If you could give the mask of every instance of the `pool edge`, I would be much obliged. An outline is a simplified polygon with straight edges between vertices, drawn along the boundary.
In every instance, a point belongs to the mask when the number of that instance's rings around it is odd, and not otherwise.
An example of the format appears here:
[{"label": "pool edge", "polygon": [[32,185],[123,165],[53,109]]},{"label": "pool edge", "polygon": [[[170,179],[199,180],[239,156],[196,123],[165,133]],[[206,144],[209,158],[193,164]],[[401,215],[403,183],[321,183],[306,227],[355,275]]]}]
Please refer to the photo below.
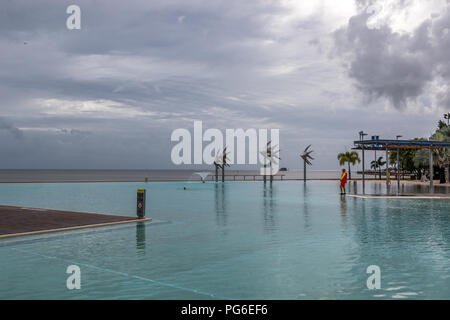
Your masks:
[{"label": "pool edge", "polygon": [[138,219],[119,221],[103,223],[87,225],[61,228],[35,231],[19,233],[0,235],[0,240],[3,239],[16,237],[36,235],[48,233],[52,233],[59,232],[76,230],[83,229],[109,226],[121,224],[132,223],[143,222],[147,222],[152,221],[152,218],[141,218],[143,219]]},{"label": "pool edge", "polygon": [[390,195],[363,195],[351,194],[347,194],[347,196],[354,197],[354,198],[371,199],[437,199],[441,200],[443,199],[450,200],[450,196],[438,196],[414,195],[406,196],[398,195],[400,196]]}]

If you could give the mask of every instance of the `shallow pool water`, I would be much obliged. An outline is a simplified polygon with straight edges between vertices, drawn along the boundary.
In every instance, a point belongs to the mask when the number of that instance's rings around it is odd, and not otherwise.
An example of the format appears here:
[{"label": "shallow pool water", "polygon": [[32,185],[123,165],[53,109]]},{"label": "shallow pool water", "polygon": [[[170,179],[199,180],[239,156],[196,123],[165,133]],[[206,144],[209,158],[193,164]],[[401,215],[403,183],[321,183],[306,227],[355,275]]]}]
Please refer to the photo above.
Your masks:
[{"label": "shallow pool water", "polygon": [[[450,299],[450,200],[426,199],[364,199],[339,196],[336,182],[302,182],[288,181],[265,185],[261,182],[191,183],[86,183],[0,184],[0,203],[4,204],[135,216],[136,188],[147,188],[147,215],[155,220],[151,223],[136,224],[0,240],[0,299],[415,299]],[[66,289],[66,267],[74,264],[81,268],[81,290]],[[365,272],[369,265],[378,265],[381,271],[381,290],[368,290],[366,283],[369,274]]]}]

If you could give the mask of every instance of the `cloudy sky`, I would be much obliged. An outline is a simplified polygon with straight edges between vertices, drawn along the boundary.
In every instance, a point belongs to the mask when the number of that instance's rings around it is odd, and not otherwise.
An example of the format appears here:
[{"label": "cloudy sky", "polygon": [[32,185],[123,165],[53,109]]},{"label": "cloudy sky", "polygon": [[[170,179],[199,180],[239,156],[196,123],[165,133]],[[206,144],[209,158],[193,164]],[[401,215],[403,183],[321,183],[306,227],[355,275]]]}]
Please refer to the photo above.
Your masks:
[{"label": "cloudy sky", "polygon": [[[450,0],[400,0],[396,1],[344,0],[225,0],[129,0],[0,0],[0,168],[172,168],[170,152],[174,144],[170,140],[171,132],[177,128],[193,129],[193,120],[202,120],[204,128],[280,128],[281,166],[300,168],[299,152],[311,143],[315,153],[314,169],[337,169],[336,153],[350,149],[360,130],[386,138],[401,134],[406,138],[429,136],[442,114],[450,110]],[[81,30],[70,30],[66,28],[67,6],[75,4],[81,8]]]}]

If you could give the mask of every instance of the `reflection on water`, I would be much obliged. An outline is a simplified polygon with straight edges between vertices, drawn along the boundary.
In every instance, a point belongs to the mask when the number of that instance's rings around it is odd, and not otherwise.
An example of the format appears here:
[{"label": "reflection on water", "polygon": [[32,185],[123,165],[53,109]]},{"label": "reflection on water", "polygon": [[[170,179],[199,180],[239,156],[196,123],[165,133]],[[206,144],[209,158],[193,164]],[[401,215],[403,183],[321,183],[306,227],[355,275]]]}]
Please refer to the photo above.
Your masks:
[{"label": "reflection on water", "polygon": [[268,184],[263,183],[263,205],[264,227],[264,231],[272,231],[276,230],[276,218],[275,214],[276,206],[276,201],[274,197],[276,194],[275,190],[277,185],[272,183]]},{"label": "reflection on water", "polygon": [[355,286],[364,280],[361,266],[372,264],[379,266],[388,279],[382,279],[382,290],[376,293],[382,293],[387,298],[407,298],[422,297],[425,291],[437,286],[436,282],[432,284],[427,282],[432,272],[448,282],[448,278],[449,218],[448,212],[442,210],[447,205],[445,200],[428,200],[354,199],[355,203],[351,220],[358,250],[353,253],[356,263],[352,269],[352,273],[361,275],[355,282]]},{"label": "reflection on water", "polygon": [[305,231],[309,231],[311,228],[311,224],[309,214],[308,194],[308,186],[306,182],[304,182],[303,185],[303,213],[304,227]]},{"label": "reflection on water", "polygon": [[345,225],[346,222],[347,210],[346,196],[345,195],[341,195],[340,198],[340,212],[342,220],[342,221]]},{"label": "reflection on water", "polygon": [[[426,194],[432,193],[437,194],[450,194],[450,187],[446,186],[442,186],[436,183],[431,190],[429,185],[417,184],[401,183],[400,187],[395,183],[387,184],[383,181],[377,182],[371,181],[365,183],[365,194],[374,195],[403,195]],[[358,187],[362,188],[362,181],[353,182],[353,193],[358,194]]]},{"label": "reflection on water", "polygon": [[146,239],[146,226],[144,222],[139,222],[137,223],[136,224],[136,250],[139,256],[140,255],[145,255]]},{"label": "reflection on water", "polygon": [[[26,241],[5,246],[0,242],[0,298],[73,299],[73,292],[69,292],[56,274],[61,274],[61,263],[51,257],[85,264],[84,272],[90,283],[75,296],[81,299],[193,299],[210,298],[197,293],[205,292],[232,299],[340,299],[405,298],[450,299],[450,227],[449,200],[431,199],[367,199],[340,196],[338,182],[284,181],[264,186],[262,182],[194,183],[184,190],[185,183],[150,183],[146,185],[150,199],[150,216],[157,221],[172,221],[166,224],[149,223],[110,228],[68,234],[42,241]],[[107,183],[98,188],[98,184],[42,184],[0,185],[0,203],[119,214],[135,216],[136,189],[145,183]],[[382,274],[380,290],[367,290],[368,265],[379,265]],[[365,185],[373,192],[385,192],[386,185],[383,181],[377,185],[372,182]],[[426,186],[410,186],[405,184],[402,190],[406,193],[426,188]],[[144,279],[155,279],[174,286],[157,285]],[[361,184],[351,182],[351,190],[361,192]],[[46,268],[32,268],[47,262]],[[396,186],[393,182],[390,192],[395,192]],[[101,268],[110,272],[99,272]]]},{"label": "reflection on water", "polygon": [[227,224],[226,200],[226,193],[225,191],[226,187],[226,183],[217,183],[214,185],[215,207],[216,215],[216,219],[217,225],[222,226],[226,226]]},{"label": "reflection on water", "polygon": [[353,189],[352,191],[356,194],[358,194],[358,185],[357,181],[353,181],[352,183],[353,185]]}]

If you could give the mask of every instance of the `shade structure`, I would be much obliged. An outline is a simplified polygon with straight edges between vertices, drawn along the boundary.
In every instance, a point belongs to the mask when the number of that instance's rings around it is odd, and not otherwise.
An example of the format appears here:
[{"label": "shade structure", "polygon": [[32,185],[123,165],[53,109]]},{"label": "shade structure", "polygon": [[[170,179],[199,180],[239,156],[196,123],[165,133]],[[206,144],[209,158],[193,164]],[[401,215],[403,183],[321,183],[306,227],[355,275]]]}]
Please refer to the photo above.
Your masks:
[{"label": "shade structure", "polygon": [[[371,139],[369,140],[358,140],[353,142],[355,146],[352,150],[362,150],[363,154],[367,150],[377,151],[378,150],[384,150],[388,153],[388,150],[411,149],[430,149],[430,192],[433,192],[433,155],[431,150],[435,149],[439,149],[443,148],[450,147],[450,142],[446,142],[429,140],[418,140],[378,139]],[[388,160],[387,158],[386,173],[386,182],[388,185]],[[364,175],[363,176],[363,191],[365,182]],[[398,158],[397,160],[397,169],[398,167]]]},{"label": "shade structure", "polygon": [[362,140],[354,141],[355,148],[352,149],[357,150],[362,149],[363,144],[365,150],[376,150],[395,149],[437,149],[441,148],[450,147],[450,142],[435,141],[427,140],[397,140]]}]

